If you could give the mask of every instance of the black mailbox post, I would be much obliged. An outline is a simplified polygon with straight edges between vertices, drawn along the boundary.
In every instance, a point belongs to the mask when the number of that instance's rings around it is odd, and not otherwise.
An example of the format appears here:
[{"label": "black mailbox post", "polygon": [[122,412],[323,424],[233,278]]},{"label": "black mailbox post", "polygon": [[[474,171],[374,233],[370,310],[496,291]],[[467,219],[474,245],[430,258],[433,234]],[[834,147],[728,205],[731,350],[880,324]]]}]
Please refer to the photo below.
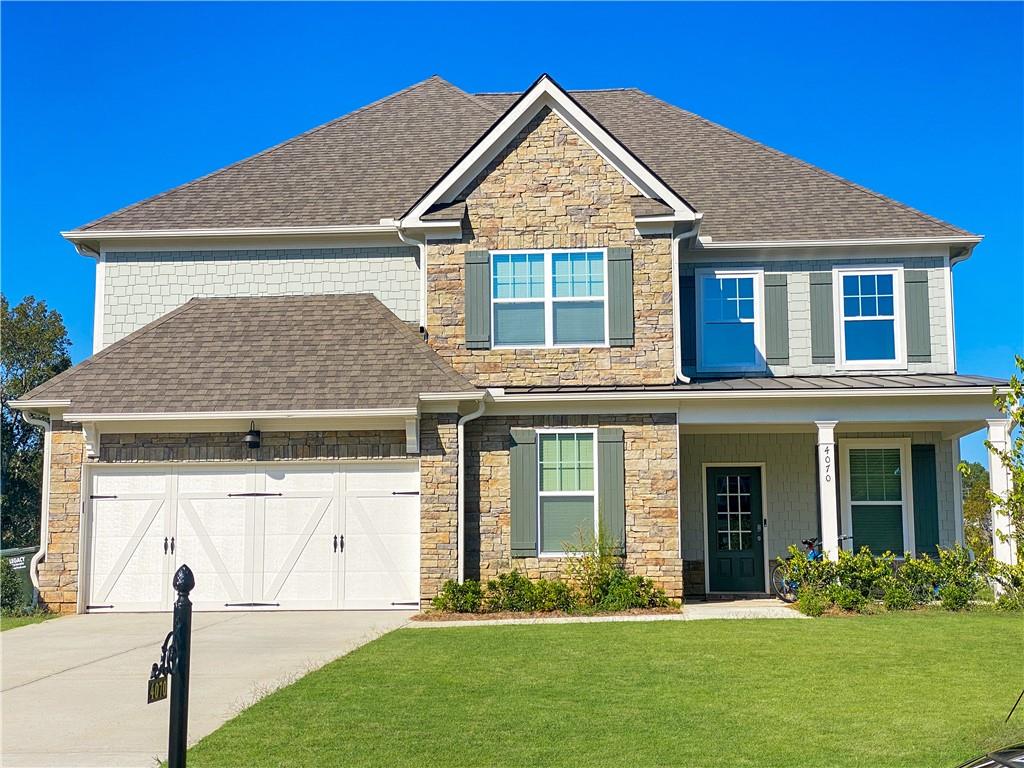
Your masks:
[{"label": "black mailbox post", "polygon": [[168,768],[185,768],[186,763],[192,607],[189,595],[195,585],[194,575],[187,565],[181,565],[173,579],[173,586],[177,594],[174,605],[172,631],[167,635],[161,648],[160,662],[152,665],[148,687],[148,702],[152,703],[167,698],[168,680],[170,676],[170,702],[168,756]]}]

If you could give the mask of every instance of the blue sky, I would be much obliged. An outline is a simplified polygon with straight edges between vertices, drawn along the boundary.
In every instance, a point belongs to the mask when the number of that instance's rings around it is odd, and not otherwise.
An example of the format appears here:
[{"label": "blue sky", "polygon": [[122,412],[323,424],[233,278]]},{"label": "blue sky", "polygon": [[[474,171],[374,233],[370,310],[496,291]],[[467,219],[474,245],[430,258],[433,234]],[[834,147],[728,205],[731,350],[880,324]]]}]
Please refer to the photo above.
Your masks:
[{"label": "blue sky", "polygon": [[[58,232],[216,169],[436,73],[467,90],[522,90],[545,70],[567,88],[633,86],[986,237],[971,260],[954,270],[960,372],[1007,376],[1014,352],[1024,352],[1024,74],[1024,7],[1020,4],[589,4],[168,4],[2,4],[2,288],[11,301],[32,293],[65,315],[76,362],[91,353],[93,265],[59,237]],[[980,438],[964,443],[965,458],[982,458]]]}]

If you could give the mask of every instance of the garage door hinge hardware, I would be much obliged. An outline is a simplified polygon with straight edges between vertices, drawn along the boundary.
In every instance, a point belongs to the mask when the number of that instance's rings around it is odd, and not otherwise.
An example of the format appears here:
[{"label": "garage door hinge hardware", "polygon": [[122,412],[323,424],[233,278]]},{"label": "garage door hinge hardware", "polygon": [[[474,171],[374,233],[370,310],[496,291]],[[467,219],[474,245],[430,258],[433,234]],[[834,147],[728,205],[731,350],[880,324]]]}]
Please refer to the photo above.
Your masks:
[{"label": "garage door hinge hardware", "polygon": [[281,603],[257,602],[243,602],[239,603],[226,603],[224,607],[260,607],[262,606],[279,607]]},{"label": "garage door hinge hardware", "polygon": [[393,491],[391,495],[398,496],[419,496],[421,492],[417,491]]},{"label": "garage door hinge hardware", "polygon": [[244,493],[229,493],[227,497],[278,497],[283,496],[283,493],[257,492],[246,492]]},{"label": "garage door hinge hardware", "polygon": [[92,500],[111,499],[115,499],[119,498],[115,495],[91,495],[90,498]]}]

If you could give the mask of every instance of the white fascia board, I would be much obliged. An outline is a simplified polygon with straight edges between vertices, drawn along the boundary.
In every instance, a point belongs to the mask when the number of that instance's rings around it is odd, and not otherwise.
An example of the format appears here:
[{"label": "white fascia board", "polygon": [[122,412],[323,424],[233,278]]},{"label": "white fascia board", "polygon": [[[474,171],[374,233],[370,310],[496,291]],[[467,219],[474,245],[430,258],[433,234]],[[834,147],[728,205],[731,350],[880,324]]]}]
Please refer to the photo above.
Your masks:
[{"label": "white fascia board", "polygon": [[314,410],[238,411],[208,412],[114,413],[70,413],[65,415],[64,420],[78,422],[101,422],[105,423],[124,421],[148,422],[171,421],[196,421],[278,419],[288,420],[295,419],[329,419],[402,418],[415,417],[418,412],[417,407],[407,408],[352,409]]},{"label": "white fascia board", "polygon": [[423,223],[420,218],[435,204],[454,196],[464,189],[519,132],[540,109],[547,106],[572,128],[576,133],[645,195],[662,200],[672,208],[679,221],[694,221],[696,212],[580,106],[548,76],[544,74],[516,103],[435,185],[409,212],[402,220],[403,228],[421,228]]},{"label": "white fascia board", "polygon": [[68,408],[72,402],[68,399],[54,399],[50,400],[42,399],[34,399],[29,401],[22,401],[12,400],[7,403],[10,407],[17,410],[28,411],[45,410],[53,408]]},{"label": "white fascia board", "polygon": [[443,392],[420,393],[419,398],[420,402],[455,401],[478,401],[491,398],[491,393],[487,390],[475,390],[477,391]]},{"label": "white fascia board", "polygon": [[311,226],[307,227],[271,227],[172,229],[150,230],[74,230],[60,232],[61,236],[72,242],[126,239],[170,238],[225,237],[315,235],[350,234],[377,234],[395,231],[394,225],[373,224],[368,225]]},{"label": "white fascia board", "polygon": [[753,241],[713,242],[710,237],[702,237],[698,238],[703,249],[800,248],[842,246],[877,246],[896,245],[953,244],[975,245],[983,239],[979,236],[961,236],[918,238],[845,239],[793,241]]}]

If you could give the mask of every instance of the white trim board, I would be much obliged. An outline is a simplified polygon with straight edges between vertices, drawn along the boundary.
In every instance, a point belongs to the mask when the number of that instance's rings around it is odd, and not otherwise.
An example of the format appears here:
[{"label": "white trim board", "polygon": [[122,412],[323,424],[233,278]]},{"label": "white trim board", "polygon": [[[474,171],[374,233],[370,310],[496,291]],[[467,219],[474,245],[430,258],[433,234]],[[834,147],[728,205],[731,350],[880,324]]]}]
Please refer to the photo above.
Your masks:
[{"label": "white trim board", "polygon": [[662,200],[672,208],[677,221],[696,221],[696,212],[666,184],[591,116],[547,74],[540,77],[471,148],[410,210],[402,219],[402,227],[415,229],[423,226],[421,218],[435,203],[450,202],[485,169],[489,162],[516,137],[525,125],[544,107],[548,107],[626,179],[647,197]]}]

